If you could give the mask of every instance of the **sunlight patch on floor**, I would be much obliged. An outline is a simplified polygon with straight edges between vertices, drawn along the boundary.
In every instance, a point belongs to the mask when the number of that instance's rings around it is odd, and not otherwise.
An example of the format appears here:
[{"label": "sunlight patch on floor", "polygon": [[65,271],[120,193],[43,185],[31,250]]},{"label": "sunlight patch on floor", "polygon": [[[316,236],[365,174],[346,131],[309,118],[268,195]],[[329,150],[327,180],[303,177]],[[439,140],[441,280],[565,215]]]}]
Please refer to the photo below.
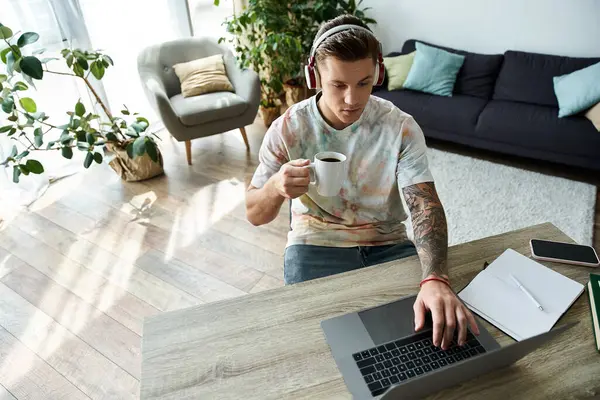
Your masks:
[{"label": "sunlight patch on floor", "polygon": [[165,252],[165,261],[169,261],[172,257],[176,248],[186,247],[194,244],[194,240],[222,218],[226,215],[231,212],[240,204],[244,202],[245,194],[245,189],[243,184],[236,178],[231,178],[203,187],[193,194],[186,204],[182,206],[176,211],[167,248]]}]

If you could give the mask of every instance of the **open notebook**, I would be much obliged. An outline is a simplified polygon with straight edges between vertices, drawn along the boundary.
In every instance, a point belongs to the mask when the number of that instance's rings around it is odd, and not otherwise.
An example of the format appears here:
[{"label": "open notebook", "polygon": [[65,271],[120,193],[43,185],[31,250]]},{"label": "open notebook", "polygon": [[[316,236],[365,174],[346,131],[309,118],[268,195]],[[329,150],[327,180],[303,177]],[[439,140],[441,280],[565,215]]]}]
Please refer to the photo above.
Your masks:
[{"label": "open notebook", "polygon": [[[471,310],[516,340],[520,341],[550,330],[558,320],[584,291],[583,285],[570,279],[511,249],[508,249],[473,279],[458,295]],[[542,312],[533,300],[522,290],[518,286],[512,278],[511,273],[543,308]]]}]

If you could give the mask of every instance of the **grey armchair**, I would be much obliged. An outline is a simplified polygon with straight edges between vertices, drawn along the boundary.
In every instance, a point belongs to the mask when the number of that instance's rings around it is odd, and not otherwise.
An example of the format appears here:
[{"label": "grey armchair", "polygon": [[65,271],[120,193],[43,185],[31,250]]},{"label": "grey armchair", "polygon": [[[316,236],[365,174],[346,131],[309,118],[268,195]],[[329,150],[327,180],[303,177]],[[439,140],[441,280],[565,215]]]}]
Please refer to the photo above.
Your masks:
[{"label": "grey armchair", "polygon": [[[253,122],[257,114],[260,101],[260,82],[257,74],[251,70],[242,70],[237,66],[235,57],[228,49],[207,38],[187,38],[154,45],[142,50],[137,59],[138,69],[144,90],[151,104],[172,136],[179,141],[185,141],[187,161],[191,166],[191,140],[216,134],[239,128],[248,151],[249,145],[245,130],[245,126]],[[180,82],[172,67],[176,64],[214,55],[223,53],[226,72],[236,92],[217,92],[184,98],[181,93]]]}]

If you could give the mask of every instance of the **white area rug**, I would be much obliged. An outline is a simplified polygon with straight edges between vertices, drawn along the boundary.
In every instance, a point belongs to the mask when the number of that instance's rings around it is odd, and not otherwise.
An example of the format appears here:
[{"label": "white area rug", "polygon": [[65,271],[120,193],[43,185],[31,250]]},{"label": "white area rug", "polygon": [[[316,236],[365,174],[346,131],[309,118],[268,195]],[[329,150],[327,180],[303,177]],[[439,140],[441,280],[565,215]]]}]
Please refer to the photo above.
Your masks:
[{"label": "white area rug", "polygon": [[431,170],[436,183],[436,187],[445,209],[449,227],[449,244],[453,245],[545,222],[552,223],[580,244],[592,244],[595,198],[596,200],[596,186],[533,172],[438,150],[429,148],[428,155]]}]

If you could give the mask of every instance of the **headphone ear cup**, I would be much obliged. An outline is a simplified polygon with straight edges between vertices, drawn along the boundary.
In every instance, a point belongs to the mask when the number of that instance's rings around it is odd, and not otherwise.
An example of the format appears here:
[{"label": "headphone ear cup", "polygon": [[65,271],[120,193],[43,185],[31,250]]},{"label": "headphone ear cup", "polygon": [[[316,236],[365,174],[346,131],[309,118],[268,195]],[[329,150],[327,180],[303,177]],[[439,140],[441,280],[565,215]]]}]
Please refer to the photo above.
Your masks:
[{"label": "headphone ear cup", "polygon": [[308,90],[309,89],[316,89],[317,82],[316,81],[314,69],[312,68],[308,65],[306,65],[305,68],[305,76]]}]

